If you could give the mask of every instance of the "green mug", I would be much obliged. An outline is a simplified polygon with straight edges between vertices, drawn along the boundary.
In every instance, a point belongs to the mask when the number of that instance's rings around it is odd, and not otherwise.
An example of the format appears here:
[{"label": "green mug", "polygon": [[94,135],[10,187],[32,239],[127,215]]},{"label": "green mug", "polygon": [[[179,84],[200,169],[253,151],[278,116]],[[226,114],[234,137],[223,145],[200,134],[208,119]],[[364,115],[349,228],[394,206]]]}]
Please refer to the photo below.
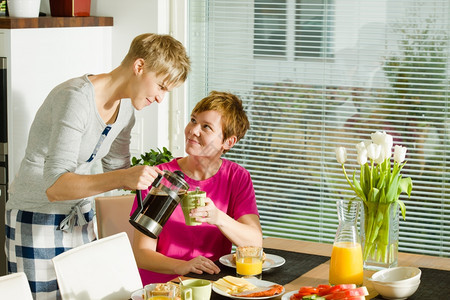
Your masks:
[{"label": "green mug", "polygon": [[211,296],[212,283],[208,280],[198,279],[189,279],[183,280],[180,284],[180,288],[181,296],[182,300],[210,300]]},{"label": "green mug", "polygon": [[197,222],[194,217],[190,217],[189,214],[191,210],[198,207],[205,206],[205,204],[204,200],[206,197],[206,192],[197,190],[195,191],[189,191],[182,197],[181,201],[181,205],[185,219],[185,224],[189,226],[194,226],[203,224],[201,222]]}]

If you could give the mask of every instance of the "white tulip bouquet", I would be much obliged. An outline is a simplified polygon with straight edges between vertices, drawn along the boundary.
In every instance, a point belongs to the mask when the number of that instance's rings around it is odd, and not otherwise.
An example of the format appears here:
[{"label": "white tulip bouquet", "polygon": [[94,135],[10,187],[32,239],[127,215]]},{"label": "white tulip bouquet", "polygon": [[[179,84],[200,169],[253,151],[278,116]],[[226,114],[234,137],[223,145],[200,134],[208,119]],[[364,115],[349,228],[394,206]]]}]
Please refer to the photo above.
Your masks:
[{"label": "white tulip bouquet", "polygon": [[393,164],[391,164],[393,141],[392,136],[383,132],[376,132],[371,134],[371,140],[361,142],[356,145],[357,155],[357,161],[360,166],[359,182],[356,178],[356,170],[351,181],[347,175],[344,165],[347,159],[346,147],[338,147],[335,149],[337,161],[341,164],[345,177],[351,188],[364,203],[364,229],[365,239],[363,253],[363,257],[366,262],[368,257],[375,257],[377,262],[387,262],[383,260],[387,257],[389,241],[389,230],[390,210],[391,204],[395,205],[395,212],[397,212],[397,205],[399,205],[404,220],[406,215],[406,211],[405,204],[398,198],[403,191],[410,197],[412,189],[412,182],[411,178],[402,178],[401,171],[406,162],[405,160],[407,148],[397,145],[394,146]]}]

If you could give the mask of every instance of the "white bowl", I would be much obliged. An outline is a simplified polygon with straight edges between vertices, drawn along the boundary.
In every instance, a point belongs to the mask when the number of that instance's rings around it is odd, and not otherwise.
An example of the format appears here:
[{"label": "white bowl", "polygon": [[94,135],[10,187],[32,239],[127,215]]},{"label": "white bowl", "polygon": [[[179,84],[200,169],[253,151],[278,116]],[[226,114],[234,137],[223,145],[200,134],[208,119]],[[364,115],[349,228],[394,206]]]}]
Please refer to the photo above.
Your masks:
[{"label": "white bowl", "polygon": [[378,281],[372,281],[373,287],[383,298],[388,299],[394,299],[399,300],[406,299],[415,293],[418,288],[420,284],[420,281],[408,285],[383,283]]},{"label": "white bowl", "polygon": [[420,281],[421,273],[421,269],[414,267],[393,267],[395,268],[390,268],[379,271],[373,274],[370,281],[375,281],[381,284],[385,284],[408,285],[414,285]]}]

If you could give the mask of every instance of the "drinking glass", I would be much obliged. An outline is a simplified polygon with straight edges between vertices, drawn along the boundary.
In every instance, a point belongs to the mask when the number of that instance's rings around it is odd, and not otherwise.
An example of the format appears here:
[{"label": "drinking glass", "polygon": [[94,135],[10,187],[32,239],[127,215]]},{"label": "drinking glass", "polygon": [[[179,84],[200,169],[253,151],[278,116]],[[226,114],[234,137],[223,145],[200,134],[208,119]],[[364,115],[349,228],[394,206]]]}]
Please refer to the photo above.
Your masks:
[{"label": "drinking glass", "polygon": [[149,284],[144,287],[145,291],[145,296],[146,296],[145,300],[176,300],[177,288],[175,285],[160,284],[156,283],[154,284]]},{"label": "drinking glass", "polygon": [[262,279],[263,252],[263,248],[256,246],[247,246],[241,247],[236,248],[236,269],[237,277],[252,278]]}]

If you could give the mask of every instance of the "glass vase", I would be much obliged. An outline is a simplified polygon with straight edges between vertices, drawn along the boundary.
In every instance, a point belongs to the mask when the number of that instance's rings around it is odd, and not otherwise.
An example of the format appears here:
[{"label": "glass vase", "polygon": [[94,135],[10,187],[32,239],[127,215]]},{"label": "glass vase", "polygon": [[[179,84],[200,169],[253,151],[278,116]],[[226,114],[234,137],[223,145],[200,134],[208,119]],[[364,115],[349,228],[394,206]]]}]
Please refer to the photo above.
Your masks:
[{"label": "glass vase", "polygon": [[360,223],[361,239],[363,250],[364,269],[376,271],[387,268],[396,267],[398,263],[398,251],[399,229],[399,209],[397,203],[374,203],[368,202],[363,204],[363,210],[360,219]]}]

